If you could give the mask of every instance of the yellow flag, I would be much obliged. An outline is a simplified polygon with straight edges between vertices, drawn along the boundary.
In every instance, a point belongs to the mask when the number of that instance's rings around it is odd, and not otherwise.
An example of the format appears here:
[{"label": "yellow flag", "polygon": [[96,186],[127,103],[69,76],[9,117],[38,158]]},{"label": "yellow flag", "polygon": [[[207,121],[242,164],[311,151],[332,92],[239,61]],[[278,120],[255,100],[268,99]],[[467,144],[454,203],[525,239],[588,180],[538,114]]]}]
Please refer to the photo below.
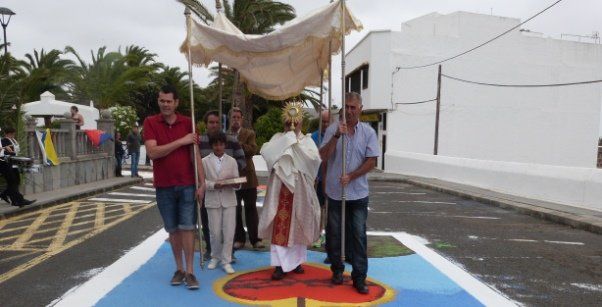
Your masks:
[{"label": "yellow flag", "polygon": [[47,127],[46,132],[44,139],[44,147],[46,152],[47,158],[53,165],[59,165],[60,163],[59,159],[52,141],[50,129],[48,128]]}]

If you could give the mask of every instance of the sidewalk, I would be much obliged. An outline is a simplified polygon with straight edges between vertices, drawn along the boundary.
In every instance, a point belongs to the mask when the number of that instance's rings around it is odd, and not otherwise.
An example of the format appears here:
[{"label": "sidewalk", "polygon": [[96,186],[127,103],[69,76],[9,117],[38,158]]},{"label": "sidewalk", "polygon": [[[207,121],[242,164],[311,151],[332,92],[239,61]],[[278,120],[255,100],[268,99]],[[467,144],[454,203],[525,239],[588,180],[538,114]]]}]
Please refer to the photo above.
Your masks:
[{"label": "sidewalk", "polygon": [[0,202],[0,220],[28,212],[52,206],[56,204],[63,203],[93,195],[133,184],[143,180],[139,178],[123,177],[119,177],[91,183],[74,186],[57,190],[33,194],[25,195],[26,198],[31,200],[36,199],[36,202],[31,205],[19,208],[20,207],[13,206],[4,202]]},{"label": "sidewalk", "polygon": [[386,181],[407,183],[461,197],[471,199],[483,203],[507,209],[510,209],[539,218],[566,225],[598,234],[602,234],[602,212],[555,203],[506,194],[476,187],[444,181],[436,179],[410,176],[378,172],[371,172],[369,175],[369,180],[374,181]]}]

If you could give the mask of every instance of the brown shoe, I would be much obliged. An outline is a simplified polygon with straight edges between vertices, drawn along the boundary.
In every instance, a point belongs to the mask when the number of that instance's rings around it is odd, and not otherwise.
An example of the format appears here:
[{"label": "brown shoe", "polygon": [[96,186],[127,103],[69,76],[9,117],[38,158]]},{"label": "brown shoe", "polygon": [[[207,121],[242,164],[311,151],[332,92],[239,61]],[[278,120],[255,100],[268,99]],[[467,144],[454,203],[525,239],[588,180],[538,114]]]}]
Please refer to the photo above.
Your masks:
[{"label": "brown shoe", "polygon": [[244,242],[234,242],[233,245],[233,249],[236,250],[240,249],[244,247]]},{"label": "brown shoe", "polygon": [[262,241],[259,241],[257,242],[253,244],[252,243],[253,249],[263,249],[266,247],[260,242]]},{"label": "brown shoe", "polygon": [[196,278],[193,274],[186,274],[186,279],[185,277],[186,283],[186,285],[189,290],[195,290],[199,289],[199,283]]},{"label": "brown shoe", "polygon": [[185,272],[178,270],[174,273],[174,274],[171,280],[171,284],[172,286],[176,286],[181,285],[184,281],[186,275]]}]

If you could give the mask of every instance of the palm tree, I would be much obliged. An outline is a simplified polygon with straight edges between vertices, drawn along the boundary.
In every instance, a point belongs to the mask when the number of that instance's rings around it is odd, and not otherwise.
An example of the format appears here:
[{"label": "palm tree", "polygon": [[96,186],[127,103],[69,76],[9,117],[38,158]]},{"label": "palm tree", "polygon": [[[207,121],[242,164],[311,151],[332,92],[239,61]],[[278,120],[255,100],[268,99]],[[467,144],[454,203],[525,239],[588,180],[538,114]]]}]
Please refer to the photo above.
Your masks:
[{"label": "palm tree", "polygon": [[107,108],[116,104],[123,104],[127,105],[131,103],[132,93],[138,88],[146,86],[151,79],[151,75],[160,67],[154,60],[155,55],[148,52],[146,49],[134,46],[126,47],[126,55],[121,54],[121,52],[106,52],[106,47],[99,48],[95,55],[92,50],[91,55],[92,62],[90,64],[86,63],[72,47],[68,46],[65,51],[72,54],[78,59],[79,65],[75,69],[75,75],[72,81],[70,90],[73,99],[82,102],[93,100],[96,104],[102,108]]},{"label": "palm tree", "polygon": [[17,120],[12,106],[19,106],[23,101],[21,95],[21,90],[23,82],[27,76],[26,70],[23,67],[23,62],[16,59],[9,53],[7,53],[0,57],[0,124],[3,126],[11,125],[16,127]]},{"label": "palm tree", "polygon": [[21,61],[27,75],[22,83],[21,95],[22,101],[30,101],[38,99],[40,94],[46,91],[51,91],[58,97],[67,97],[66,86],[72,73],[74,66],[74,62],[68,59],[61,58],[62,52],[58,50],[54,49],[47,53],[43,49],[39,52],[35,49],[33,54],[26,54],[27,61]]}]

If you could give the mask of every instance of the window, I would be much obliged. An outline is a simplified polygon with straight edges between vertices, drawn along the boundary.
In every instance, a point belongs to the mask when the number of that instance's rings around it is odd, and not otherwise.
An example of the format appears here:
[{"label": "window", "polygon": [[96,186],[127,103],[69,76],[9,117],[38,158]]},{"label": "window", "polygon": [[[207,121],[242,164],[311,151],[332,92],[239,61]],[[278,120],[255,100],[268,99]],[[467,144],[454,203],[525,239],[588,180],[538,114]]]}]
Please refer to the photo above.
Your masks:
[{"label": "window", "polygon": [[368,64],[364,64],[357,69],[350,73],[346,78],[346,90],[347,92],[351,91],[355,92],[360,93],[362,89],[368,89],[368,76],[369,66]]}]

